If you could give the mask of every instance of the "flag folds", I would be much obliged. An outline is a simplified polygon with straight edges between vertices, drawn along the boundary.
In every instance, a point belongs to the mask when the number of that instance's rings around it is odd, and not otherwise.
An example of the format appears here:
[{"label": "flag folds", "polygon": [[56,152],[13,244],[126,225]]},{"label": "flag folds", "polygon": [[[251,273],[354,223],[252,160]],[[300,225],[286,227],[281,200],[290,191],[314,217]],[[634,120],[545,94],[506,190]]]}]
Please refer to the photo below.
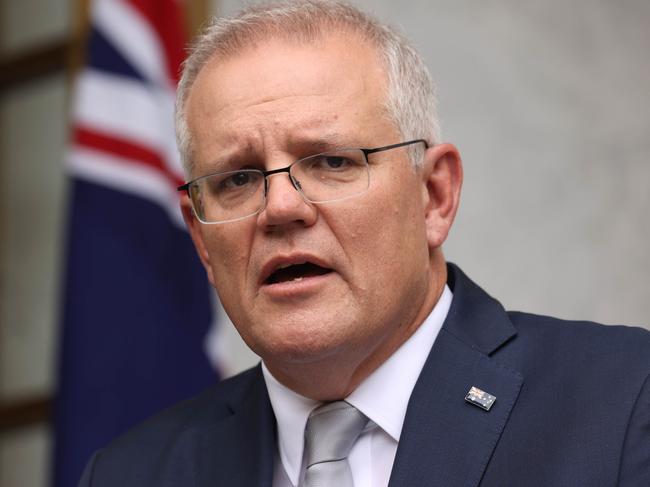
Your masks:
[{"label": "flag folds", "polygon": [[189,238],[183,226],[175,188],[183,179],[173,133],[173,100],[184,44],[180,6],[175,0],[94,0],[91,9],[91,28],[87,53],[87,64],[76,79],[72,115],[71,146],[68,161],[71,192],[63,304],[62,336],[59,363],[59,384],[55,410],[54,486],[63,487],[75,486],[91,453],[150,414],[193,394],[217,379],[204,350],[204,339],[213,319],[209,286]]}]

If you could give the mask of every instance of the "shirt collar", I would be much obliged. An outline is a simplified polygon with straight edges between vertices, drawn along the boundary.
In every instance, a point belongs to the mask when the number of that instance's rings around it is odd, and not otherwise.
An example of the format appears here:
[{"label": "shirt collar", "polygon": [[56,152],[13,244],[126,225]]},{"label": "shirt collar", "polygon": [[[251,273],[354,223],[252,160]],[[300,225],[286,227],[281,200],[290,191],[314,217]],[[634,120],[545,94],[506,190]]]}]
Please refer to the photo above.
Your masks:
[{"label": "shirt collar", "polygon": [[[451,291],[446,284],[442,294],[432,311],[415,333],[379,367],[358,386],[345,400],[361,411],[375,424],[387,433],[395,442],[399,441],[408,403],[413,389],[431,349],[447,315],[452,299]],[[296,393],[277,381],[262,361],[262,369],[267,388],[278,426],[278,448],[281,461],[288,476],[293,485],[298,485],[303,454],[305,426],[309,415],[320,403]]]},{"label": "shirt collar", "polygon": [[303,453],[305,427],[309,415],[320,403],[296,393],[282,384],[271,374],[266,365],[262,361],[262,370],[273,409],[276,417],[278,436],[278,448],[281,461],[289,478],[293,485],[298,485]]}]

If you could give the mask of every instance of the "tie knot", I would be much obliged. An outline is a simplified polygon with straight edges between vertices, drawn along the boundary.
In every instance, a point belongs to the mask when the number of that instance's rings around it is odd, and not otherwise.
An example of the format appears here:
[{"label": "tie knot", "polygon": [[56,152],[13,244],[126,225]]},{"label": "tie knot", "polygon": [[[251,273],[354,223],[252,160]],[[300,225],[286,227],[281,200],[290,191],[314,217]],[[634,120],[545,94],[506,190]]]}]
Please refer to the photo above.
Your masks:
[{"label": "tie knot", "polygon": [[317,463],[336,461],[346,459],[357,438],[366,425],[368,418],[350,404],[344,401],[338,401],[323,405],[312,412],[308,420],[305,433],[305,440],[306,464],[308,468]]}]

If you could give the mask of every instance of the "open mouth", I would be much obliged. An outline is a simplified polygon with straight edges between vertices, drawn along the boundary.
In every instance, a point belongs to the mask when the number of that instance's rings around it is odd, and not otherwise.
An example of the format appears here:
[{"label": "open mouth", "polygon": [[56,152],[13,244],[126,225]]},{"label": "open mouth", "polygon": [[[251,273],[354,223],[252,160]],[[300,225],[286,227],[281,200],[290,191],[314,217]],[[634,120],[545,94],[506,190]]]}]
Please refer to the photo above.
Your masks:
[{"label": "open mouth", "polygon": [[306,262],[299,264],[294,264],[278,267],[263,283],[268,285],[292,281],[301,281],[302,279],[324,275],[332,272],[332,269],[325,268],[313,263]]}]

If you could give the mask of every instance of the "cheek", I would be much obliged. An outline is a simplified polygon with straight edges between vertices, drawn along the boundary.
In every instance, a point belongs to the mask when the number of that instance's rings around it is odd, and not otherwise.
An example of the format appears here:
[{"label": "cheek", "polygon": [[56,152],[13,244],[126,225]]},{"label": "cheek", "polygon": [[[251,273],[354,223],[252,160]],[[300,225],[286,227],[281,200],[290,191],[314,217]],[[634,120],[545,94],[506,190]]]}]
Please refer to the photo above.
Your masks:
[{"label": "cheek", "polygon": [[[424,213],[419,187],[410,179],[402,184],[398,183],[386,188],[373,204],[373,217],[368,223],[375,226],[378,243],[384,243],[390,247],[392,243],[400,253],[413,249],[414,244],[422,244],[426,242]],[[395,177],[395,181],[399,181],[399,177]],[[405,245],[409,246],[407,248],[399,247]]]},{"label": "cheek", "polygon": [[248,275],[248,265],[250,253],[250,239],[247,232],[233,225],[231,228],[215,227],[209,229],[205,232],[204,237],[209,256],[209,262],[218,290],[225,290],[229,288],[241,289],[242,284]]},{"label": "cheek", "polygon": [[235,238],[223,235],[218,238],[213,238],[210,243],[209,250],[211,272],[214,278],[214,285],[221,305],[233,323],[237,324],[236,328],[244,338],[249,329],[246,310],[250,310],[252,306],[247,297],[246,291],[247,273],[249,258],[248,246],[244,244],[245,240],[241,238]]},{"label": "cheek", "polygon": [[423,212],[420,201],[414,196],[420,193],[395,190],[378,193],[372,198],[347,212],[347,228],[350,228],[348,241],[344,244],[345,250],[352,262],[359,287],[384,291],[387,287],[385,282],[399,282],[397,277],[419,271],[428,267],[428,251]]}]

